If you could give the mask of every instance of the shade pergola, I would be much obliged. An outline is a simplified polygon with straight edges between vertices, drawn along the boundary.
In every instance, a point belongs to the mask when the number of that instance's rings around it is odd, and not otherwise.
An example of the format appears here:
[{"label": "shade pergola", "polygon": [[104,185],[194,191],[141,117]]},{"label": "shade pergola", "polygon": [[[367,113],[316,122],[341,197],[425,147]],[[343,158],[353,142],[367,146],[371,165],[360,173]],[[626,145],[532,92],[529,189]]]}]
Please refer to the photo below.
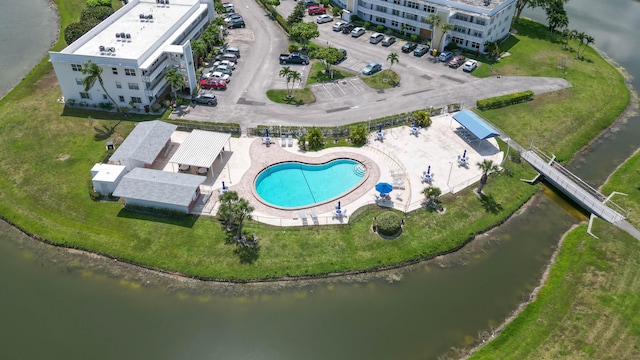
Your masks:
[{"label": "shade pergola", "polygon": [[176,164],[193,166],[201,168],[210,168],[215,160],[216,156],[221,155],[222,150],[231,137],[231,134],[206,131],[196,129],[192,131],[182,144],[178,148],[176,152],[169,161]]},{"label": "shade pergola", "polygon": [[481,118],[472,112],[464,110],[460,111],[453,115],[453,118],[476,137],[479,140],[484,140],[489,138],[494,137],[500,136],[500,134],[489,125]]}]

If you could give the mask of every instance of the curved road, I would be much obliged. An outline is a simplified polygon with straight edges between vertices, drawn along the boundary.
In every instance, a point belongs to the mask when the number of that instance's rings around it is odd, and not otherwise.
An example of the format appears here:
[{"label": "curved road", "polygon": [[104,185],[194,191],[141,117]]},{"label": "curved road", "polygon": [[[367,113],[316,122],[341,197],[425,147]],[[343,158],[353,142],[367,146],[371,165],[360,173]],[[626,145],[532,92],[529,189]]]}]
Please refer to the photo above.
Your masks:
[{"label": "curved road", "polygon": [[[266,96],[267,89],[286,88],[284,80],[277,75],[282,67],[277,60],[279,54],[286,51],[288,40],[282,29],[268,17],[257,3],[247,1],[236,5],[236,11],[244,16],[247,28],[230,30],[227,39],[231,46],[237,46],[241,51],[241,58],[227,90],[223,92],[215,92],[219,99],[219,105],[215,107],[199,105],[191,109],[188,114],[176,113],[170,117],[203,121],[239,123],[244,128],[259,125],[316,125],[329,126],[342,125],[404,112],[459,103],[465,108],[474,107],[476,100],[530,89],[537,93],[550,92],[569,87],[570,83],[560,78],[526,77],[493,77],[481,79],[463,72],[461,68],[451,69],[427,55],[420,58],[401,53],[400,48],[404,42],[400,41],[388,48],[368,43],[369,33],[357,38],[330,30],[333,23],[319,24],[320,36],[315,42],[349,50],[348,57],[339,67],[358,73],[365,64],[371,61],[378,61],[387,69],[386,57],[391,52],[397,52],[401,60],[392,67],[402,77],[399,87],[377,91],[369,88],[357,77],[345,79],[334,83],[317,84],[310,86],[317,98],[316,103],[300,106],[283,105],[270,102]],[[277,9],[283,14],[288,14],[296,2],[285,0]],[[304,80],[308,74],[309,66],[291,65],[293,69],[301,72]],[[312,21],[314,17],[306,16],[305,21]]]}]

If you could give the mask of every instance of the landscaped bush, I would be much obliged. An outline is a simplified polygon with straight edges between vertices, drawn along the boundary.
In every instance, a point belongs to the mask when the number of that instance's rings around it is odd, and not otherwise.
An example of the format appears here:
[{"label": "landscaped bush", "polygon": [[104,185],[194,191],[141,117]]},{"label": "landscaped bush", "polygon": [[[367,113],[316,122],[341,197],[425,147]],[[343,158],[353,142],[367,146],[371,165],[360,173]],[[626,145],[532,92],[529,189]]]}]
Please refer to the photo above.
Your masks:
[{"label": "landscaped bush", "polygon": [[89,21],[94,20],[101,21],[105,19],[114,13],[114,9],[109,6],[94,6],[96,7],[91,7],[83,9],[81,16],[81,21]]},{"label": "landscaped bush", "polygon": [[514,93],[501,96],[478,100],[476,105],[478,109],[483,110],[493,109],[498,108],[531,100],[534,92],[529,90],[527,91]]},{"label": "landscaped bush", "polygon": [[111,7],[112,5],[112,0],[87,0],[86,3],[87,7],[97,7],[101,6],[106,7]]},{"label": "landscaped bush", "polygon": [[391,211],[387,211],[382,214],[376,218],[376,225],[378,233],[386,236],[392,236],[397,234],[400,232],[402,225],[402,219],[400,215],[396,213]]},{"label": "landscaped bush", "polygon": [[377,28],[377,32],[382,33],[384,33],[386,29],[386,26],[382,25],[377,25],[376,30]]}]

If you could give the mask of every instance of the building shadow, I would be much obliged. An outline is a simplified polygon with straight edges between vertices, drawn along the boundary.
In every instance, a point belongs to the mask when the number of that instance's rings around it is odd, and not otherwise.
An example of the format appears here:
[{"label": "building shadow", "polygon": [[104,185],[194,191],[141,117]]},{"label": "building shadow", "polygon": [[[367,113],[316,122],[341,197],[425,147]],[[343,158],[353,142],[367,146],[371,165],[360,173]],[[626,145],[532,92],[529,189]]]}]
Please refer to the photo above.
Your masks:
[{"label": "building shadow", "polygon": [[136,210],[129,209],[125,207],[118,212],[117,216],[121,218],[155,222],[187,228],[192,228],[199,216],[187,214],[180,215],[156,212],[153,209],[143,210],[144,209]]}]

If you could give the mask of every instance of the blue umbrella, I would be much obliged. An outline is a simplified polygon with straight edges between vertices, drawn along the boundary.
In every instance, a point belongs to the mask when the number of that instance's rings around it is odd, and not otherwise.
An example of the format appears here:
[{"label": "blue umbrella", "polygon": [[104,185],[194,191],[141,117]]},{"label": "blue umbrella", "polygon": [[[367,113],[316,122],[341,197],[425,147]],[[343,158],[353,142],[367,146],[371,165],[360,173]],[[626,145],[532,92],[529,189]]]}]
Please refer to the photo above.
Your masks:
[{"label": "blue umbrella", "polygon": [[341,206],[341,204],[339,200],[338,203],[337,210],[340,210]]},{"label": "blue umbrella", "polygon": [[465,158],[466,156],[466,151],[467,153],[466,148],[463,153],[463,156],[461,157]]},{"label": "blue umbrella", "polygon": [[385,182],[382,182],[375,185],[375,189],[382,194],[387,194],[391,192],[393,188],[394,187],[390,184]]},{"label": "blue umbrella", "polygon": [[382,124],[380,124],[379,127],[378,132],[382,132]]},{"label": "blue umbrella", "polygon": [[265,129],[265,137],[269,137],[269,133],[268,129]]},{"label": "blue umbrella", "polygon": [[430,174],[430,164],[428,167],[427,174]]},{"label": "blue umbrella", "polygon": [[414,120],[413,127],[416,128],[418,123],[417,124],[417,120]]},{"label": "blue umbrella", "polygon": [[222,181],[222,189],[225,190],[226,190],[226,187],[224,181]]}]

